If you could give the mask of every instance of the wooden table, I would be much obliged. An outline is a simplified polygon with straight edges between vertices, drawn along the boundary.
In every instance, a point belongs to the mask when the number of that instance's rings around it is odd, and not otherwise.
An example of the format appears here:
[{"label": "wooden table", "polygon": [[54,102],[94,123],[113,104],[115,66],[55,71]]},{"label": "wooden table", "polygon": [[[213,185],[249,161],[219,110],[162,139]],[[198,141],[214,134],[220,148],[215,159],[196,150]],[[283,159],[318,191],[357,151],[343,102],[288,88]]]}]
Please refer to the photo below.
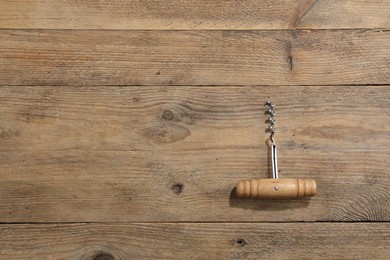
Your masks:
[{"label": "wooden table", "polygon": [[[95,1],[91,0],[1,0],[0,12],[0,259],[387,259],[390,254],[390,87],[390,1],[346,1],[164,0]],[[318,194],[311,199],[277,201],[236,199],[233,189],[238,180],[269,177],[269,155],[263,103],[268,100],[275,101],[280,177],[311,178],[317,180]]]}]

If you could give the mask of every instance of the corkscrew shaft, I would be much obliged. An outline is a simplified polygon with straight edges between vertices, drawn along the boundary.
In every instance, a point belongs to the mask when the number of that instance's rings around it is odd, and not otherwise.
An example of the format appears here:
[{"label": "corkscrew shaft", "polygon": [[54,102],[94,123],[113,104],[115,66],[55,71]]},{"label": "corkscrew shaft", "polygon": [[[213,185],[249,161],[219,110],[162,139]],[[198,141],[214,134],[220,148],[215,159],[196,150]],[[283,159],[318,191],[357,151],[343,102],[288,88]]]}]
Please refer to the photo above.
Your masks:
[{"label": "corkscrew shaft", "polygon": [[272,143],[271,146],[271,150],[272,166],[273,178],[276,179],[278,179],[278,172],[277,155],[277,148],[275,144],[276,143]]}]

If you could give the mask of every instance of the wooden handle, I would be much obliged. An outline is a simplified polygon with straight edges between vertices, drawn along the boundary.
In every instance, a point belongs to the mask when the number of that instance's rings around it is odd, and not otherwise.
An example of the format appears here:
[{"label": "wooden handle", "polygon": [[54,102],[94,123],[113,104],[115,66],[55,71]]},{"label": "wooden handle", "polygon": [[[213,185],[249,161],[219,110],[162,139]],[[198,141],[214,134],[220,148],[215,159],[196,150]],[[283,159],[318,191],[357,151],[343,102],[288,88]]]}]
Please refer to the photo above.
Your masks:
[{"label": "wooden handle", "polygon": [[270,179],[256,179],[239,181],[236,186],[236,196],[239,198],[268,199],[290,199],[315,196],[316,192],[316,183],[314,180],[304,179]]}]

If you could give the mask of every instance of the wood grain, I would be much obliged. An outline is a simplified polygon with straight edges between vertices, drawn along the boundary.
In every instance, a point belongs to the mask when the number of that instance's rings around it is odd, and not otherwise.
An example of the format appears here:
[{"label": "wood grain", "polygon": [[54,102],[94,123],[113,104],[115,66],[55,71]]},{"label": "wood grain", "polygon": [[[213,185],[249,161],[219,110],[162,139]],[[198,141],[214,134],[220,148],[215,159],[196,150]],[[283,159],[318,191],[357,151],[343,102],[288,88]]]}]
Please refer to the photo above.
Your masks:
[{"label": "wood grain", "polygon": [[1,30],[0,35],[0,70],[0,84],[5,85],[183,85],[330,85],[355,84],[390,84],[390,31],[360,30],[310,31],[125,31],[101,31]]},{"label": "wood grain", "polygon": [[[0,222],[156,221],[170,222],[177,221],[386,221],[390,219],[389,171],[390,119],[389,114],[390,86],[342,86],[220,87],[150,86],[146,87],[96,86],[71,87],[59,86],[2,86],[0,90]],[[280,177],[316,179],[318,187],[317,195],[310,200],[289,200],[284,202],[241,200],[235,198],[233,189],[238,180],[267,177],[269,170],[264,104],[267,99],[276,102],[276,140],[278,145]]]},{"label": "wood grain", "polygon": [[166,223],[150,224],[136,223],[134,224],[65,224],[19,225],[0,225],[0,259],[7,259],[137,259],[309,259],[387,259],[390,252],[390,223],[279,223],[237,223],[233,224],[217,223]]},{"label": "wood grain", "polygon": [[124,1],[118,0],[104,1],[82,0],[2,0],[2,7],[0,11],[0,28],[49,29],[151,29],[155,30],[164,29],[244,29],[285,29],[294,28],[317,29],[362,28],[390,28],[390,2],[386,0],[382,1],[350,0],[339,1],[335,0],[323,0],[319,1],[311,0],[284,0],[264,1],[248,0],[244,1],[236,0],[153,0],[132,0]]}]

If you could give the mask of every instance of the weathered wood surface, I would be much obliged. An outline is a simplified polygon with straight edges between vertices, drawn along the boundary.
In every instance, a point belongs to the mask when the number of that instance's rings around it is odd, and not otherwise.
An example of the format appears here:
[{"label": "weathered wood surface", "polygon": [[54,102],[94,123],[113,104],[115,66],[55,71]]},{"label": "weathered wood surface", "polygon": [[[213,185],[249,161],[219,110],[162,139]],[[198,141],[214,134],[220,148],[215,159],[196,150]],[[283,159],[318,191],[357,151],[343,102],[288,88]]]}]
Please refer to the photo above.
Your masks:
[{"label": "weathered wood surface", "polygon": [[[277,0],[273,1],[237,0],[115,0],[111,1],[75,0],[2,0],[0,6],[0,259],[299,259],[387,259],[390,254],[390,72],[390,1],[344,0]],[[269,154],[263,103],[272,99],[277,105],[276,139],[279,150],[280,178],[308,178],[317,180],[317,196],[310,199],[279,201],[241,200],[236,198],[234,188],[238,180],[270,177]]]},{"label": "weathered wood surface", "polygon": [[[110,86],[85,87],[3,86],[0,90],[0,222],[4,222],[153,221],[362,221],[390,221],[389,167],[390,123],[389,111],[390,86],[319,86],[270,87],[260,86],[213,87],[163,86],[130,87]],[[293,178],[314,178],[318,185],[318,195],[310,200],[268,201],[239,200],[232,195],[237,180],[267,177],[267,152],[265,127],[264,100],[272,99],[277,105],[277,141],[279,149],[280,177]]]},{"label": "weathered wood surface", "polygon": [[0,225],[0,259],[7,259],[144,259],[388,259],[390,251],[390,223],[384,223],[275,223],[196,223],[161,223],[151,224],[136,223],[132,224],[64,224],[16,225]]},{"label": "weathered wood surface", "polygon": [[78,0],[2,0],[0,12],[0,28],[61,29],[196,29],[278,29],[301,28],[311,29],[364,28],[390,28],[390,1],[352,0],[323,0],[319,1],[311,0],[278,0],[274,1],[240,0],[157,0],[131,0],[127,1],[115,0],[108,1]]},{"label": "weathered wood surface", "polygon": [[273,31],[123,31],[23,30],[0,30],[0,84],[5,85],[287,85],[331,85],[354,84],[390,84],[390,31],[365,30]]}]

